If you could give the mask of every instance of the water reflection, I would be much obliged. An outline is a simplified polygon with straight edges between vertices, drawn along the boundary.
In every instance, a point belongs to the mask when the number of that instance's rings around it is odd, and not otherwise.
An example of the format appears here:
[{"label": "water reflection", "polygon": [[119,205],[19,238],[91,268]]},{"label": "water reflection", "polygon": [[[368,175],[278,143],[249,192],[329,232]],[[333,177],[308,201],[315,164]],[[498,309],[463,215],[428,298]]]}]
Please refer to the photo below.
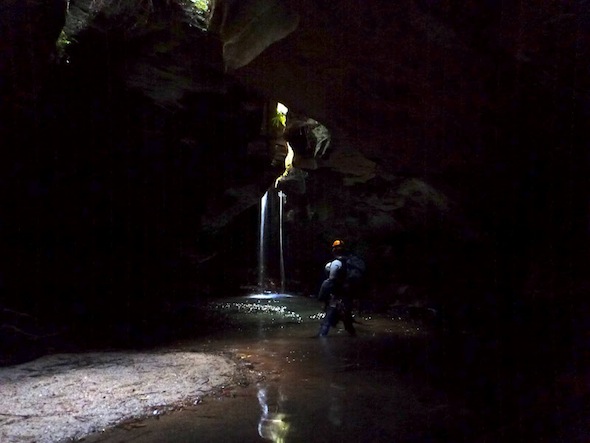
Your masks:
[{"label": "water reflection", "polygon": [[267,300],[277,300],[285,298],[292,298],[295,296],[283,293],[278,293],[267,291],[266,291],[262,293],[251,294],[245,297],[246,299]]},{"label": "water reflection", "polygon": [[328,413],[328,419],[330,423],[336,427],[340,427],[342,425],[343,409],[343,400],[345,396],[345,387],[332,383],[329,390],[330,394],[330,401]]},{"label": "water reflection", "polygon": [[258,426],[258,432],[261,437],[276,443],[284,443],[289,430],[290,424],[286,421],[287,415],[281,412],[281,406],[286,399],[283,394],[280,388],[275,388],[276,392],[272,395],[269,395],[269,387],[264,385],[259,385],[257,397],[261,408],[261,414]]}]

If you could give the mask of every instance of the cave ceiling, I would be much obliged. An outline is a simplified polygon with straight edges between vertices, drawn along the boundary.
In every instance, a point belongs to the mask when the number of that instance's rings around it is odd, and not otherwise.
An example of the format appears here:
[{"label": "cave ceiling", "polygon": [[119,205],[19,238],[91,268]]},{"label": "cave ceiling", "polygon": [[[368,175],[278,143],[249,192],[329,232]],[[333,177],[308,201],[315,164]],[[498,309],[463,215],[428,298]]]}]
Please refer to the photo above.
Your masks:
[{"label": "cave ceiling", "polygon": [[[303,1],[297,3],[274,1],[243,2],[219,1],[214,13],[213,31],[219,29],[224,45],[224,57],[232,75],[280,99],[292,108],[302,110],[331,129],[338,144],[360,150],[368,157],[386,164],[389,169],[423,174],[485,163],[495,156],[488,151],[512,150],[510,138],[535,143],[542,151],[541,141],[555,143],[562,128],[560,112],[569,108],[572,112],[588,100],[588,45],[589,13],[583,2],[535,2],[385,1],[363,2],[346,0],[329,2]],[[268,3],[290,8],[282,17],[296,17],[297,27],[291,31],[292,22],[283,18],[288,35],[270,46],[246,65],[233,70],[236,64],[232,50],[242,32],[247,42],[251,35],[247,28],[253,25],[245,11],[261,20],[258,10],[269,11]],[[227,37],[215,14],[235,19],[232,34]],[[265,27],[265,33],[276,34],[276,29]],[[226,12],[237,8],[242,14]]]},{"label": "cave ceiling", "polygon": [[[340,149],[359,151],[391,172],[426,174],[482,165],[510,155],[511,143],[536,144],[536,149],[553,149],[541,144],[557,144],[564,125],[575,126],[587,116],[588,86],[588,9],[582,1],[503,2],[415,1],[304,1],[258,0],[245,2],[221,0],[212,3],[210,38],[201,36],[202,16],[190,23],[187,15],[171,14],[169,5],[186,2],[154,1],[115,2],[90,0],[55,1],[51,2],[7,2],[6,27],[20,44],[4,48],[7,60],[13,60],[19,50],[36,56],[13,65],[12,79],[21,90],[18,98],[24,100],[40,85],[22,71],[41,68],[51,52],[51,43],[65,22],[71,40],[93,33],[111,34],[113,50],[129,54],[119,73],[130,88],[138,89],[161,105],[175,110],[190,93],[220,90],[220,80],[194,67],[205,63],[219,70],[219,52],[223,53],[224,69],[228,77],[327,125]],[[19,34],[25,19],[34,26],[33,34]]]}]

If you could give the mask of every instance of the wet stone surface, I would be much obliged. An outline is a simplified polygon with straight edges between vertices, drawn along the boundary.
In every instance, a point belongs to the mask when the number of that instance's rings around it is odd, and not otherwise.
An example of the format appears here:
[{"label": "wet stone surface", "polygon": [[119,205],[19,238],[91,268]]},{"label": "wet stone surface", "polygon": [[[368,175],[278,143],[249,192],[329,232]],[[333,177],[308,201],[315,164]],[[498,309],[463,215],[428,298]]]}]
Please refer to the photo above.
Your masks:
[{"label": "wet stone surface", "polygon": [[0,442],[33,442],[44,443],[78,439],[133,417],[158,416],[180,405],[192,404],[215,388],[231,382],[235,371],[234,363],[227,357],[184,351],[161,350],[149,352],[113,352],[51,355],[23,364],[12,367],[0,368]]}]

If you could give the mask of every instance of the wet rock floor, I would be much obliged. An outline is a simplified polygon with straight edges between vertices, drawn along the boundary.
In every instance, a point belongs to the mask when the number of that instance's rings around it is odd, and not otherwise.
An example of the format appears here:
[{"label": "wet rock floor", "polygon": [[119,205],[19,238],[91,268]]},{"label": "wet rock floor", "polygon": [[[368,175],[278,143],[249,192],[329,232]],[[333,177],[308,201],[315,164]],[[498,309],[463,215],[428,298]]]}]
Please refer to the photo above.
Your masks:
[{"label": "wet rock floor", "polygon": [[541,385],[538,397],[534,390],[512,393],[502,374],[493,377],[495,361],[490,361],[490,370],[469,363],[470,348],[446,349],[434,330],[426,322],[388,316],[356,316],[358,337],[349,337],[340,324],[325,338],[313,338],[319,326],[319,306],[316,300],[301,297],[251,298],[241,297],[219,301],[214,307],[224,327],[208,337],[185,341],[176,345],[204,352],[227,353],[237,357],[249,374],[246,383],[231,386],[203,399],[200,403],[169,414],[133,421],[86,438],[86,442],[254,442],[258,441],[289,442],[444,442],[555,441],[582,442],[587,434],[587,404],[560,401],[559,414],[544,401],[537,402],[550,387]]},{"label": "wet rock floor", "polygon": [[[60,442],[82,440],[89,443],[154,442],[454,442],[484,443],[499,442],[589,442],[590,429],[590,377],[580,370],[556,372],[553,355],[525,349],[531,335],[541,341],[534,330],[503,342],[459,331],[449,334],[430,316],[406,310],[356,315],[358,337],[349,337],[340,323],[326,338],[315,338],[321,319],[321,307],[315,299],[277,294],[254,294],[215,301],[194,311],[182,308],[183,328],[194,329],[194,338],[168,340],[166,344],[135,351],[77,353],[49,355],[22,365],[2,368],[7,383],[0,383],[0,434],[12,442]],[[23,391],[19,371],[36,389]],[[33,397],[40,388],[45,396],[41,403]],[[99,398],[114,400],[113,406]]]}]

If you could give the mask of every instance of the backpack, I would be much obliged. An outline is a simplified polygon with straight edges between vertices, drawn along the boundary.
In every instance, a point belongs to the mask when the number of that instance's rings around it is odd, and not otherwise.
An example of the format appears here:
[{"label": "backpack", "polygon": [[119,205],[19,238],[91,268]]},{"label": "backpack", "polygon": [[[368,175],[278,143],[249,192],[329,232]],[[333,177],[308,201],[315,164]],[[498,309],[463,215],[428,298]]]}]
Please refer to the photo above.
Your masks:
[{"label": "backpack", "polygon": [[365,284],[366,264],[361,258],[353,254],[351,254],[345,258],[340,259],[342,266],[340,271],[343,285],[349,289],[358,290]]}]

